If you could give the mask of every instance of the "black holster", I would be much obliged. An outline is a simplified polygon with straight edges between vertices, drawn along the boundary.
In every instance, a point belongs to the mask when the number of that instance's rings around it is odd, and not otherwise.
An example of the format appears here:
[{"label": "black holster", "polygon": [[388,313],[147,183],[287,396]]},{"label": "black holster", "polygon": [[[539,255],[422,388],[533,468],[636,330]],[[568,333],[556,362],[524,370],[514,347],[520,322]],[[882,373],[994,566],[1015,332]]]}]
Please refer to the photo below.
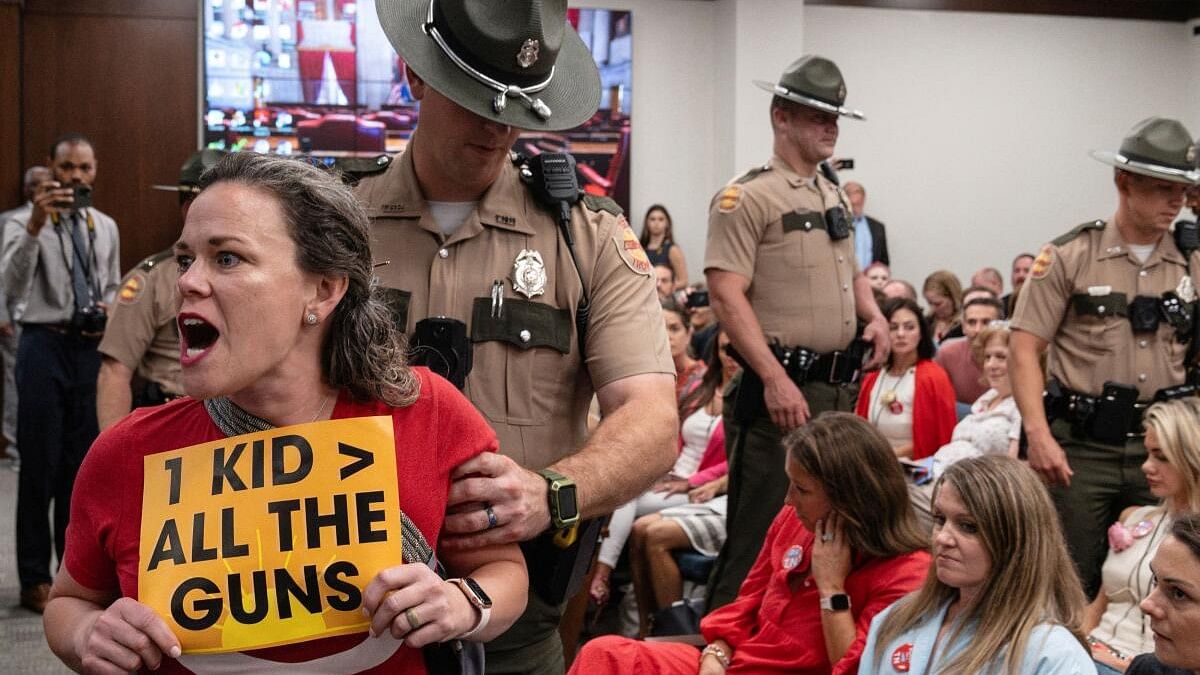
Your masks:
[{"label": "black holster", "polygon": [[555,530],[548,531],[529,541],[521,542],[520,546],[525,557],[531,586],[541,599],[551,605],[559,605],[575,595],[581,589],[593,562],[602,528],[608,518],[602,517],[581,521],[575,542],[565,548],[561,548],[554,542]]}]

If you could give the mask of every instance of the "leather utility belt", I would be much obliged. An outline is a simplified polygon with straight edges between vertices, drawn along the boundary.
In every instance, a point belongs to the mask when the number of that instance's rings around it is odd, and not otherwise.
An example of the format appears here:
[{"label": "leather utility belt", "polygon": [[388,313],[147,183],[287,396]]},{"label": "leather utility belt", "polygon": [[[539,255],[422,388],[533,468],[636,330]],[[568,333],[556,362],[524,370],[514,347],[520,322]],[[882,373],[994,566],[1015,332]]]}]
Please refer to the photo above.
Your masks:
[{"label": "leather utility belt", "polygon": [[1116,316],[1127,318],[1135,334],[1153,333],[1157,331],[1161,322],[1166,322],[1174,330],[1176,340],[1182,344],[1191,341],[1195,312],[1194,303],[1185,302],[1175,291],[1168,291],[1159,296],[1139,295],[1130,300],[1126,294],[1112,291],[1107,287],[1094,287],[1087,293],[1078,293],[1071,296],[1071,304],[1076,315],[1101,317]]},{"label": "leather utility belt", "polygon": [[[858,381],[866,344],[856,338],[847,350],[822,353],[800,347],[786,347],[776,344],[769,345],[771,352],[783,367],[789,378],[799,387],[809,382],[819,381],[834,385],[850,384]],[[742,365],[742,377],[734,403],[732,415],[735,420],[746,421],[755,419],[766,414],[762,381],[759,376],[730,344],[728,350],[729,355]]]},{"label": "leather utility belt", "polygon": [[1152,403],[1197,395],[1200,388],[1190,383],[1158,390],[1151,401],[1137,401],[1138,391],[1135,386],[1106,381],[1099,397],[1066,389],[1054,379],[1047,384],[1044,396],[1045,410],[1049,420],[1062,419],[1070,424],[1072,435],[1114,445],[1123,445],[1130,439],[1145,435],[1142,423],[1144,412]]},{"label": "leather utility belt", "polygon": [[799,387],[809,382],[823,382],[834,385],[851,384],[857,382],[861,372],[864,350],[860,341],[855,339],[847,350],[820,353],[801,347],[787,347],[776,344],[768,345],[776,359],[783,367],[789,378]]}]

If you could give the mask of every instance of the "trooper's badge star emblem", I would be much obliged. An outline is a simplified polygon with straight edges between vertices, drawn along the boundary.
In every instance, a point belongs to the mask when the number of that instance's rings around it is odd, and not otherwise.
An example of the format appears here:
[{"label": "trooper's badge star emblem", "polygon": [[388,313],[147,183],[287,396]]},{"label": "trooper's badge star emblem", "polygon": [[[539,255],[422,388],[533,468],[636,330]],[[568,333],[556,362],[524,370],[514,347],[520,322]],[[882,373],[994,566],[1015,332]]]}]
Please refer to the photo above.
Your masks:
[{"label": "trooper's badge star emblem", "polygon": [[515,291],[521,293],[527,298],[531,298],[544,294],[547,277],[541,254],[534,250],[521,250],[515,259],[512,283]]},{"label": "trooper's badge star emblem", "polygon": [[539,59],[539,41],[532,38],[525,40],[520,49],[517,56],[517,62],[520,67],[524,69],[531,67]]},{"label": "trooper's badge star emblem", "polygon": [[1197,159],[1197,149],[1196,145],[1190,145],[1187,149],[1185,159],[1189,164],[1195,164]]}]

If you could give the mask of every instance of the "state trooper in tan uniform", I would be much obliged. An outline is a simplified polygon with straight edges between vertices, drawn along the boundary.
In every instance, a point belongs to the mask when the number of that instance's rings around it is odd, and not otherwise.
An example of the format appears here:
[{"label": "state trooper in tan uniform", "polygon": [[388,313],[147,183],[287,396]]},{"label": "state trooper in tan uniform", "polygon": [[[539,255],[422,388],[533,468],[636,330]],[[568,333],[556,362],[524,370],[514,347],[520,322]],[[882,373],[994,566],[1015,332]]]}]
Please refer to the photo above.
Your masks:
[{"label": "state trooper in tan uniform", "polygon": [[[105,429],[136,407],[161,404],[184,394],[180,379],[179,336],[175,318],[178,305],[176,289],[178,270],[172,250],[168,249],[145,258],[125,276],[115,302],[110,308],[105,334],[98,348],[103,357],[97,381],[97,413],[100,430]],[[198,185],[201,174],[226,154],[222,151],[207,149],[192,154],[182,167],[178,185],[154,185],[153,189],[175,192],[179,194],[181,222],[186,218],[188,208],[199,191]],[[142,380],[135,392],[132,386],[135,372]]]},{"label": "state trooper in tan uniform", "polygon": [[[1065,533],[1087,593],[1095,595],[1107,549],[1106,531],[1125,507],[1155,503],[1140,466],[1147,456],[1142,437],[1141,411],[1153,400],[1185,395],[1185,360],[1193,336],[1200,265],[1197,255],[1186,258],[1167,231],[1183,204],[1185,190],[1198,180],[1193,141],[1181,123],[1152,117],[1134,127],[1117,152],[1093,152],[1094,157],[1115,167],[1118,208],[1112,219],[1086,222],[1043,247],[1033,264],[1014,313],[1011,349],[1014,393],[1024,420],[1030,465],[1047,480],[1061,515]],[[1050,381],[1047,385],[1038,359],[1048,345]]]},{"label": "state trooper in tan uniform", "polygon": [[757,555],[768,528],[783,503],[788,483],[781,437],[824,410],[852,411],[864,352],[853,344],[860,319],[867,323],[862,337],[874,346],[873,366],[887,357],[888,327],[876,304],[869,283],[857,267],[848,200],[833,178],[817,168],[834,153],[840,115],[863,119],[862,113],[843,107],[846,91],[841,72],[832,61],[810,54],[789,65],[777,84],[755,82],[775,95],[770,105],[775,157],[735,179],[718,193],[711,203],[705,269],[714,309],[746,369],[729,394],[724,413],[727,445],[730,450],[728,535],[710,581],[709,610],[732,601]]},{"label": "state trooper in tan uniform", "polygon": [[[544,544],[556,533],[565,540],[573,536],[575,512],[588,520],[607,513],[644,490],[672,466],[678,425],[674,395],[674,368],[662,322],[650,264],[619,208],[611,200],[592,198],[557,208],[539,202],[524,177],[537,184],[539,162],[515,164],[509,153],[520,129],[559,130],[575,127],[595,113],[600,95],[598,71],[587,49],[565,20],[566,0],[520,5],[483,20],[485,0],[402,0],[378,4],[382,27],[408,67],[411,90],[421,104],[419,125],[404,153],[382,173],[363,178],[356,188],[373,221],[373,243],[380,285],[388,289],[417,359],[457,382],[497,431],[502,455],[484,455],[459,467],[440,545],[457,548],[523,541],[530,569],[531,591],[526,614],[504,635],[486,646],[489,673],[562,673],[564,666],[558,627],[562,605],[542,597],[547,575]],[[594,392],[605,418],[589,437],[585,420]],[[584,306],[588,312],[582,340],[579,332]],[[561,213],[568,219],[565,233],[555,217]],[[546,161],[547,172],[565,165]]]}]

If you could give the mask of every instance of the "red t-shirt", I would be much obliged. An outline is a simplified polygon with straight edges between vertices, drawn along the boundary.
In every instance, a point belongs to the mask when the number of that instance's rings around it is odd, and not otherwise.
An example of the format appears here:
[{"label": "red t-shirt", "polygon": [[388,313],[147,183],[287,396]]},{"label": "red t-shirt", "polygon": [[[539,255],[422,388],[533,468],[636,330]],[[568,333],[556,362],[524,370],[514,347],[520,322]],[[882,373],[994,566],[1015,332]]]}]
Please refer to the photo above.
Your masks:
[{"label": "red t-shirt", "polygon": [[[64,564],[76,582],[97,591],[117,591],[123,596],[137,598],[144,456],[225,438],[210,418],[201,401],[185,397],[159,407],[138,409],[99,436],[84,460],[74,487]],[[416,369],[422,388],[417,402],[399,409],[377,402],[359,404],[342,393],[332,413],[333,419],[392,415],[398,476],[404,476],[400,492],[400,507],[432,544],[437,543],[444,517],[452,469],[475,455],[499,449],[495,434],[471,403],[451,385],[422,367]],[[320,662],[343,672],[356,672],[346,664],[379,664],[360,672],[425,673],[422,652],[403,646],[379,663],[378,641],[361,633],[247,652],[251,657],[284,663],[308,663],[323,657],[340,660]],[[247,669],[244,655],[186,655],[184,659],[211,659],[230,673]],[[184,673],[191,672],[178,662],[167,658],[156,673]],[[358,654],[352,648],[370,641],[370,654]]]},{"label": "red t-shirt", "polygon": [[814,535],[805,528],[792,507],[784,507],[773,521],[757,559],[734,601],[706,615],[701,624],[701,632],[708,642],[724,638],[733,649],[734,662],[728,673],[856,674],[871,621],[875,615],[922,584],[929,568],[930,556],[923,550],[888,558],[859,557],[845,581],[856,626],[856,638],[842,658],[835,664],[829,664],[822,629],[819,591],[809,575]]}]

